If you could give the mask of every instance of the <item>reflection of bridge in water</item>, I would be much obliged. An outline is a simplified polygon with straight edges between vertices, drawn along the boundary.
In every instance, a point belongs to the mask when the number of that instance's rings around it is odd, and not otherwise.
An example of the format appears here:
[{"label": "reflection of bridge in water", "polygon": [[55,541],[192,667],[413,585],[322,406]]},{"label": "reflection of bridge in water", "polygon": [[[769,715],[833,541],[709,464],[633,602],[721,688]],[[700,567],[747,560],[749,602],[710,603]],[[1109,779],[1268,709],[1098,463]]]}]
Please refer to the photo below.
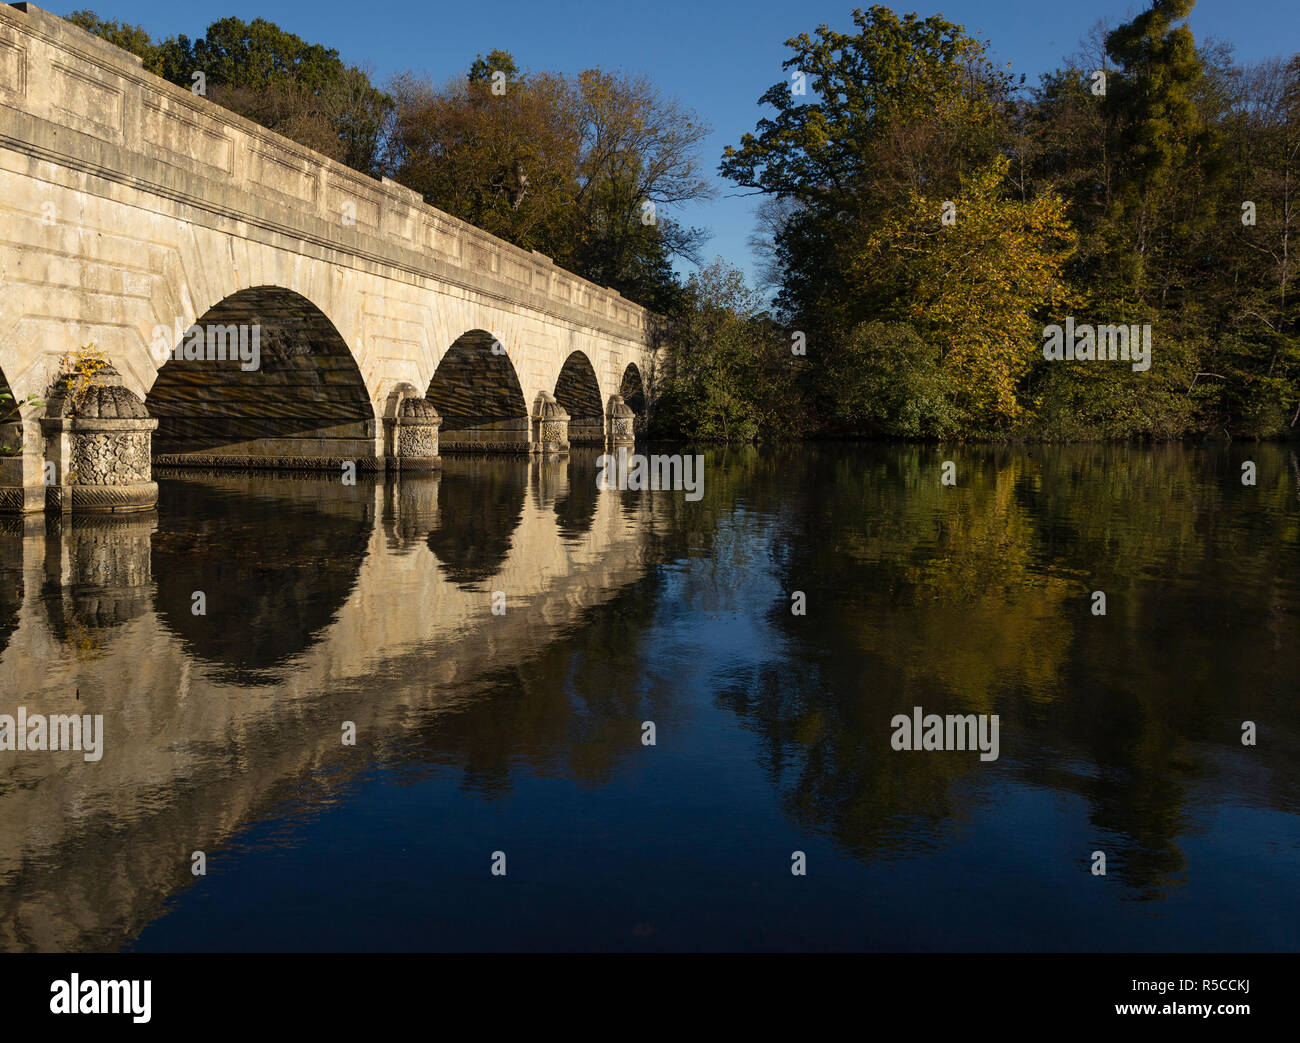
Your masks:
[{"label": "reflection of bridge in water", "polygon": [[[573,458],[449,459],[443,473],[345,488],[335,480],[212,473],[169,484],[164,502],[184,523],[150,513],[123,517],[11,518],[0,535],[0,712],[104,714],[105,746],[102,762],[88,765],[74,752],[8,752],[0,788],[0,919],[4,949],[76,950],[120,948],[161,912],[166,897],[191,882],[189,854],[215,851],[296,785],[337,787],[403,734],[414,735],[436,714],[470,698],[474,681],[534,656],[550,637],[642,575],[651,526],[645,501],[594,492],[594,465],[582,453]],[[341,746],[342,721],[357,723],[357,747]],[[506,614],[492,615],[491,592],[506,593]],[[191,612],[195,589],[206,594],[207,616]],[[266,525],[247,525],[258,510]]]}]

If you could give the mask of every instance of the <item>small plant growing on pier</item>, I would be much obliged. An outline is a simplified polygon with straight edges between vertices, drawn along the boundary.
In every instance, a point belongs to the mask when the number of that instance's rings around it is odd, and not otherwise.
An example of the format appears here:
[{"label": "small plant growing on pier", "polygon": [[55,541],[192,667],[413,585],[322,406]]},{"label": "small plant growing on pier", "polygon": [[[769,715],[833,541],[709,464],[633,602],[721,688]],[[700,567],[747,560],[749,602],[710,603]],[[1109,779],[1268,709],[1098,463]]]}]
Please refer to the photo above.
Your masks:
[{"label": "small plant growing on pier", "polygon": [[93,388],[101,385],[99,374],[110,366],[109,362],[92,342],[74,353],[67,354],[60,360],[59,379],[68,378],[65,392],[69,404],[68,415],[72,417],[80,416],[86,394]]}]

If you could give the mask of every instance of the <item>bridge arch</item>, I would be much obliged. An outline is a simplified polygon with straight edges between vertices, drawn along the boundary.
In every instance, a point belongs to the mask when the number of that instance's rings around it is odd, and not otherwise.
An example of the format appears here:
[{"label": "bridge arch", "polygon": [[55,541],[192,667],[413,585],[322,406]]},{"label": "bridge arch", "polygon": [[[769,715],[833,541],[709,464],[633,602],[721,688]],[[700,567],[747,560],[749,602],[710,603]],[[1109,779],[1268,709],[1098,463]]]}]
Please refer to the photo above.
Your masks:
[{"label": "bridge arch", "polygon": [[574,350],[565,360],[556,381],[554,395],[557,402],[569,414],[568,439],[571,445],[602,445],[605,437],[603,400],[595,369],[589,357],[582,350]]},{"label": "bridge arch", "polygon": [[[0,508],[19,512],[23,506],[23,461],[18,449],[23,443],[24,426],[15,396],[1,367],[0,370],[0,422],[0,463],[0,496],[7,496],[9,503],[0,503]],[[0,568],[0,655],[5,651],[11,635],[17,628],[23,595],[23,577],[21,569]],[[22,523],[0,519],[0,561],[22,562]]]},{"label": "bridge arch", "polygon": [[[24,424],[19,405],[19,400],[13,391],[2,368],[0,368],[0,468],[13,474],[4,476],[11,480],[4,484],[21,487],[22,483],[22,461],[20,449],[24,443]],[[21,500],[14,506],[21,507]]]},{"label": "bridge arch", "polygon": [[153,439],[154,462],[161,466],[337,468],[342,461],[354,461],[360,470],[377,466],[376,422],[367,385],[347,343],[327,315],[303,295],[284,287],[268,285],[239,290],[221,299],[186,329],[173,332],[171,351],[165,357],[145,400],[149,413],[160,422]]},{"label": "bridge arch", "polygon": [[514,365],[504,347],[494,335],[481,329],[474,329],[459,336],[442,357],[425,394],[442,418],[439,440],[440,452],[513,452],[526,453],[530,451],[530,417],[524,393]]},{"label": "bridge arch", "polygon": [[648,416],[646,391],[640,368],[634,363],[629,363],[625,368],[621,377],[619,393],[625,403],[635,413],[634,432],[637,438],[644,437]]}]

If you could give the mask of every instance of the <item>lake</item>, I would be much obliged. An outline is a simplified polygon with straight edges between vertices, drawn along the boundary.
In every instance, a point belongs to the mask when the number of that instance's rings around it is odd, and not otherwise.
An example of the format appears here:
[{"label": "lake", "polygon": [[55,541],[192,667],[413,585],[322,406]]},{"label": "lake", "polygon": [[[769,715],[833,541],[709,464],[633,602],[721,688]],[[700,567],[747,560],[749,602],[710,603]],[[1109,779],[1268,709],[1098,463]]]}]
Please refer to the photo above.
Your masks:
[{"label": "lake", "polygon": [[[0,715],[83,715],[103,722],[98,760],[74,750],[0,749],[0,948],[12,950],[870,950],[903,951],[1295,950],[1300,928],[1300,464],[1289,446],[751,447],[704,452],[702,492],[598,490],[595,450],[552,459],[446,457],[441,474],[346,484],[333,475],[161,472],[158,511],[115,518],[9,518],[0,522]],[[996,758],[974,749],[898,749],[898,716],[997,719]]]}]

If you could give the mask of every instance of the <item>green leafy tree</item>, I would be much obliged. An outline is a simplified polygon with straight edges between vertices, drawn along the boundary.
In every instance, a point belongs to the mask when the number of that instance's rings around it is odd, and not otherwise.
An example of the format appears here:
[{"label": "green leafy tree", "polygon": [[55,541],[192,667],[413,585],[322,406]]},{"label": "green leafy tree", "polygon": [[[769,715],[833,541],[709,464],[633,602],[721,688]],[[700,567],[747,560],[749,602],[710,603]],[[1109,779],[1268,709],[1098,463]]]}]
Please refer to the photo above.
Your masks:
[{"label": "green leafy tree", "polygon": [[763,298],[746,284],[744,273],[719,258],[690,276],[685,287],[685,304],[674,317],[667,334],[668,350],[657,406],[658,433],[705,441],[739,442],[752,441],[759,435],[762,417],[758,391],[764,369],[760,332],[763,328]]},{"label": "green leafy tree", "polygon": [[1202,118],[1194,96],[1204,72],[1190,28],[1179,23],[1191,13],[1195,0],[1156,0],[1150,9],[1106,35],[1106,51],[1118,68],[1109,78],[1103,106],[1115,124],[1115,176],[1111,215],[1117,226],[1110,238],[1113,271],[1138,300],[1153,292],[1167,298],[1186,286],[1187,245],[1199,241],[1214,215],[1206,210],[1219,169],[1215,134]]},{"label": "green leafy tree", "polygon": [[309,42],[260,17],[248,23],[233,17],[213,21],[203,36],[192,41],[184,35],[155,42],[144,28],[102,19],[92,11],[84,10],[71,14],[68,21],[140,56],[146,69],[188,89],[193,86],[195,73],[203,73],[208,98],[281,134],[363,172],[378,173],[382,133],[392,107],[391,98],[373,86],[364,70],[343,64],[337,50]]},{"label": "green leafy tree", "polygon": [[844,314],[855,293],[841,276],[868,236],[908,197],[920,191],[944,197],[959,187],[963,174],[991,158],[1001,137],[1010,78],[988,63],[985,46],[940,17],[899,16],[881,5],[852,13],[857,32],[845,34],[820,25],[814,37],[803,33],[786,42],[793,53],[783,64],[791,77],[772,86],[759,101],[776,111],[724,152],[720,171],[738,184],[795,204],[778,234],[777,257],[786,274],[779,298],[783,308],[806,326],[824,323],[842,328],[871,316]]},{"label": "green leafy tree", "polygon": [[896,321],[908,321],[929,342],[938,346],[957,410],[968,431],[1003,429],[1026,414],[1021,386],[1041,351],[1041,316],[1059,310],[1069,297],[1063,270],[1076,245],[1061,198],[1045,194],[1025,201],[1009,196],[1003,187],[1010,160],[1001,157],[971,175],[951,201],[954,224],[944,224],[940,218],[944,201],[916,194],[874,233],[851,273],[855,285],[878,296],[878,312]]}]

